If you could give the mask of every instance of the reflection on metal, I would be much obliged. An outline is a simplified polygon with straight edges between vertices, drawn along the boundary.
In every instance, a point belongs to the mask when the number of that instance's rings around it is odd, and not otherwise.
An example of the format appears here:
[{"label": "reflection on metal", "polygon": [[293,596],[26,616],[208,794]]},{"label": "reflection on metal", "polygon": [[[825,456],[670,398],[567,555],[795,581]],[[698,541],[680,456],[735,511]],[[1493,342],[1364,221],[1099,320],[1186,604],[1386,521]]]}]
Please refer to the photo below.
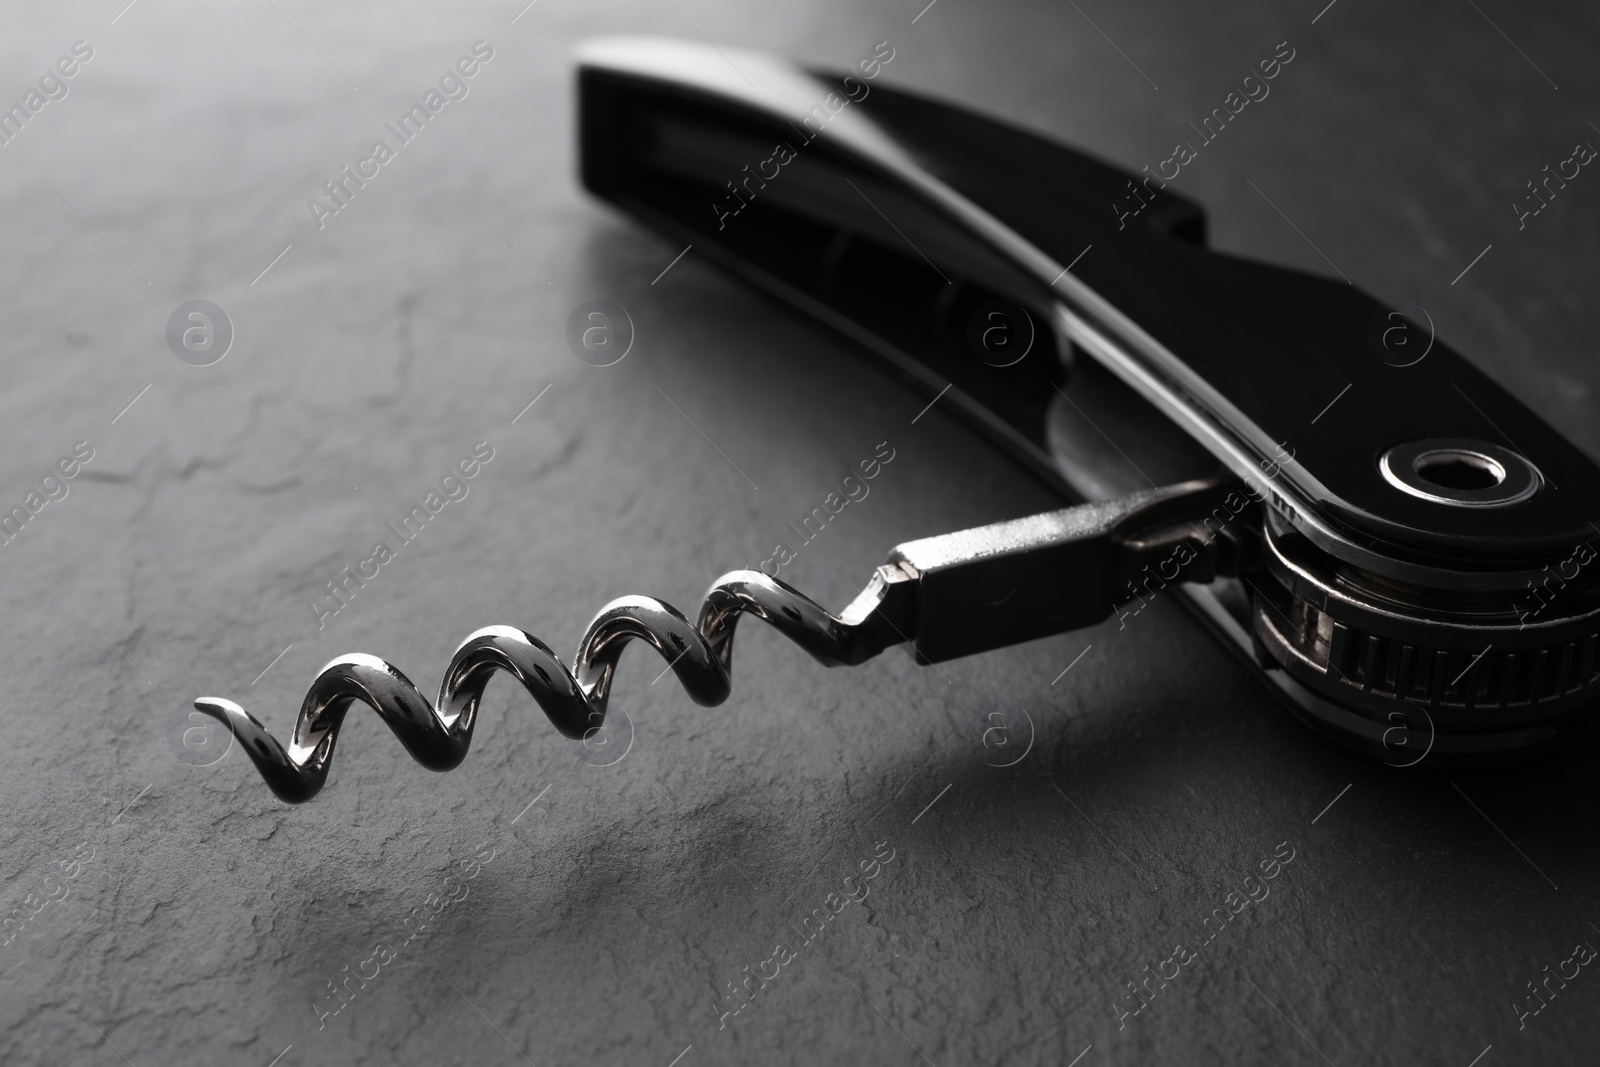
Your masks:
[{"label": "reflection on metal", "polygon": [[1502,507],[1524,502],[1539,492],[1545,481],[1532,463],[1512,449],[1484,441],[1468,439],[1429,439],[1394,445],[1379,460],[1379,469],[1386,482],[1405,494],[1434,503],[1471,508]]},{"label": "reflection on metal", "polygon": [[417,761],[432,770],[452,770],[466,757],[484,689],[497,670],[513,675],[566,738],[591,739],[604,724],[614,672],[624,646],[636,639],[651,645],[697,704],[718,705],[728,699],[734,627],[744,613],[762,619],[825,665],[858,665],[894,645],[906,644],[921,663],[938,662],[1092,624],[1109,616],[1117,604],[1137,598],[1150,581],[1207,581],[1235,570],[1244,548],[1231,531],[1209,532],[1201,523],[1218,500],[1238,492],[1232,483],[1201,481],[915,541],[898,546],[851,605],[837,617],[791,587],[758,571],[732,571],[712,586],[693,625],[672,606],[650,597],[626,596],[612,602],[590,623],[571,668],[537,638],[513,626],[488,626],[473,633],[456,649],[434,704],[391,663],[363,653],[338,657],[321,670],[304,699],[290,743],[283,747],[250,712],[230,700],[207,697],[195,701],[195,708],[229,725],[273,792],[291,804],[308,800],[323,787],[343,717],[356,702],[373,708]]},{"label": "reflection on metal", "polygon": [[738,570],[721,578],[707,594],[695,625],[669,604],[649,597],[627,596],[610,602],[589,625],[571,669],[539,639],[515,626],[488,626],[469,635],[452,656],[435,704],[389,662],[363,653],[337,657],[320,671],[305,697],[289,746],[282,746],[253,715],[231,700],[207,697],[195,701],[196,708],[229,725],[273,792],[291,804],[310,800],[324,785],[341,722],[354,703],[372,706],[419,764],[439,772],[457,767],[467,755],[484,689],[497,671],[504,671],[520,682],[564,737],[583,741],[604,724],[613,676],[623,649],[633,640],[645,641],[663,657],[692,699],[703,705],[717,705],[728,699],[734,626],[746,612],[768,623],[827,665],[858,664],[900,640],[877,610],[894,585],[881,573],[843,617],[836,617],[787,585],[759,572]]}]

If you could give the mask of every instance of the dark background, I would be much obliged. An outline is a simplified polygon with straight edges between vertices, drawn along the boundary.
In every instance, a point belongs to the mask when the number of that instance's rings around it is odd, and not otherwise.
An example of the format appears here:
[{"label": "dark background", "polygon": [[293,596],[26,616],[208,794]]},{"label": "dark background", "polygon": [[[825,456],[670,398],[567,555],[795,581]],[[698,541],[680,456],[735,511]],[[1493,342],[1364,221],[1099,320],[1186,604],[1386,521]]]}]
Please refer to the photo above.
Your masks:
[{"label": "dark background", "polygon": [[[653,593],[688,609],[716,574],[757,563],[882,440],[897,458],[783,575],[822,602],[841,607],[894,542],[1053,506],[1057,501],[935,407],[895,385],[848,343],[689,256],[651,283],[679,251],[586,197],[574,182],[570,47],[604,32],[698,37],[844,67],[891,41],[886,80],[971,104],[1137,169],[1158,159],[1285,39],[1297,58],[1182,176],[1221,248],[1349,278],[1380,296],[1423,304],[1441,334],[1590,450],[1600,452],[1594,344],[1599,179],[1586,170],[1520,233],[1510,202],[1596,130],[1595,8],[1577,3],[1069,3],[803,4],[633,3],[273,4],[12,4],[0,16],[0,100],[11,103],[80,38],[96,56],[0,155],[5,280],[0,498],[8,509],[80,440],[96,457],[0,554],[2,912],[21,910],[63,861],[91,856],[0,952],[0,1059],[9,1064],[625,1063],[1069,1063],[1404,1063],[1480,1064],[1592,1063],[1600,983],[1589,967],[1519,1031],[1513,1002],[1584,940],[1600,946],[1592,741],[1525,770],[1453,777],[1347,756],[1311,737],[1173,601],[1130,621],[929,669],[896,652],[859,669],[828,671],[753,622],[743,629],[730,702],[697,708],[643,651],[626,657],[616,692],[635,729],[626,757],[562,741],[511,682],[496,682],[466,764],[447,776],[421,770],[370,713],[353,713],[327,791],[300,809],[276,802],[238,751],[205,768],[178,759],[187,699],[233,696],[284,737],[308,680],[334,654],[369,650],[431,689],[457,641],[488,618],[526,627],[567,651],[601,603],[628,592]],[[480,38],[496,50],[471,87],[319,233],[304,204]],[[481,439],[496,458],[417,539],[320,632],[310,600]],[[1126,987],[1284,841],[1296,859],[1144,1012],[1117,1029]],[[466,892],[320,1031],[314,1004],[483,842],[496,851]],[[885,840],[895,861],[720,1033],[720,998]],[[563,343],[568,312],[595,297],[626,306],[639,333],[628,359],[605,370],[578,363]],[[224,361],[195,369],[167,351],[164,323],[179,302],[200,296],[227,309],[238,335]],[[982,740],[995,712],[1014,726],[1009,750]]]}]

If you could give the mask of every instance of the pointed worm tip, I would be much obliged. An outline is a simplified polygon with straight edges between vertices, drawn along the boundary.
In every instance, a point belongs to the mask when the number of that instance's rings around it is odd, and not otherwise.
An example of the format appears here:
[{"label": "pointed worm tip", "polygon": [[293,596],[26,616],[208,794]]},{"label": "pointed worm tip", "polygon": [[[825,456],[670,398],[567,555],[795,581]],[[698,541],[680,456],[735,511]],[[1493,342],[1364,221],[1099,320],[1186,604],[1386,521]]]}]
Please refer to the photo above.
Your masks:
[{"label": "pointed worm tip", "polygon": [[214,697],[201,697],[193,700],[192,705],[196,710],[222,722],[227,723],[233,716],[248,717],[247,713],[242,706],[230,700]]}]

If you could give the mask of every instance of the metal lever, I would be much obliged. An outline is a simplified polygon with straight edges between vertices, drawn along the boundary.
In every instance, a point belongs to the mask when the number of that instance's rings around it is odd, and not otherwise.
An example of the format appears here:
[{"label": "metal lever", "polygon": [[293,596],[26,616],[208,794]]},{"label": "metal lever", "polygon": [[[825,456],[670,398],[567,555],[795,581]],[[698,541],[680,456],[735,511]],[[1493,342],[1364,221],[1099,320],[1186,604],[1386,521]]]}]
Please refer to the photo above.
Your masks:
[{"label": "metal lever", "polygon": [[859,630],[863,649],[907,643],[919,664],[940,662],[1092,625],[1109,617],[1117,607],[1176,583],[1208,583],[1219,576],[1235,576],[1256,557],[1254,506],[1240,484],[1230,479],[1195,481],[904,543],[896,547],[868,586],[839,617],[842,624]]}]

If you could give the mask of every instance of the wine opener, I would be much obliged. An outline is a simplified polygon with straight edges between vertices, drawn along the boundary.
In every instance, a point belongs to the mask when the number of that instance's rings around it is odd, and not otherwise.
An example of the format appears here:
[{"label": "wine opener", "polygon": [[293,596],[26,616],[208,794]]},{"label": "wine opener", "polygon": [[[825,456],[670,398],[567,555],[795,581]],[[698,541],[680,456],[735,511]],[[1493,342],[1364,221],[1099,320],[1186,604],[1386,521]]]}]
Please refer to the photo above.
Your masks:
[{"label": "wine opener", "polygon": [[734,627],[742,613],[760,617],[826,665],[856,665],[897,644],[929,664],[1095,624],[1172,587],[1223,642],[1241,654],[1299,718],[1328,738],[1373,749],[1390,762],[1488,763],[1549,749],[1590,709],[1600,684],[1600,594],[1586,504],[1600,498],[1600,466],[1439,339],[1420,308],[1392,308],[1347,283],[1208,250],[1204,211],[1148,168],[1136,175],[971,111],[877,83],[883,56],[842,77],[769,56],[663,39],[610,39],[583,48],[577,71],[581,179],[590,192],[852,338],[962,417],[1076,506],[899,545],[860,595],[837,616],[762,571],[734,571],[713,584],[694,622],[652,597],[622,596],[595,616],[570,667],[530,633],[505,625],[477,630],[455,652],[435,705],[387,661],[361,654],[337,657],[313,681],[287,749],[237,703],[204,697],[194,706],[229,725],[275,794],[299,803],[322,788],[342,717],[356,701],[372,706],[420,764],[446,771],[465,759],[483,689],[496,670],[513,674],[566,737],[581,738],[603,721],[618,655],[634,639],[654,647],[698,704],[727,699]]}]

